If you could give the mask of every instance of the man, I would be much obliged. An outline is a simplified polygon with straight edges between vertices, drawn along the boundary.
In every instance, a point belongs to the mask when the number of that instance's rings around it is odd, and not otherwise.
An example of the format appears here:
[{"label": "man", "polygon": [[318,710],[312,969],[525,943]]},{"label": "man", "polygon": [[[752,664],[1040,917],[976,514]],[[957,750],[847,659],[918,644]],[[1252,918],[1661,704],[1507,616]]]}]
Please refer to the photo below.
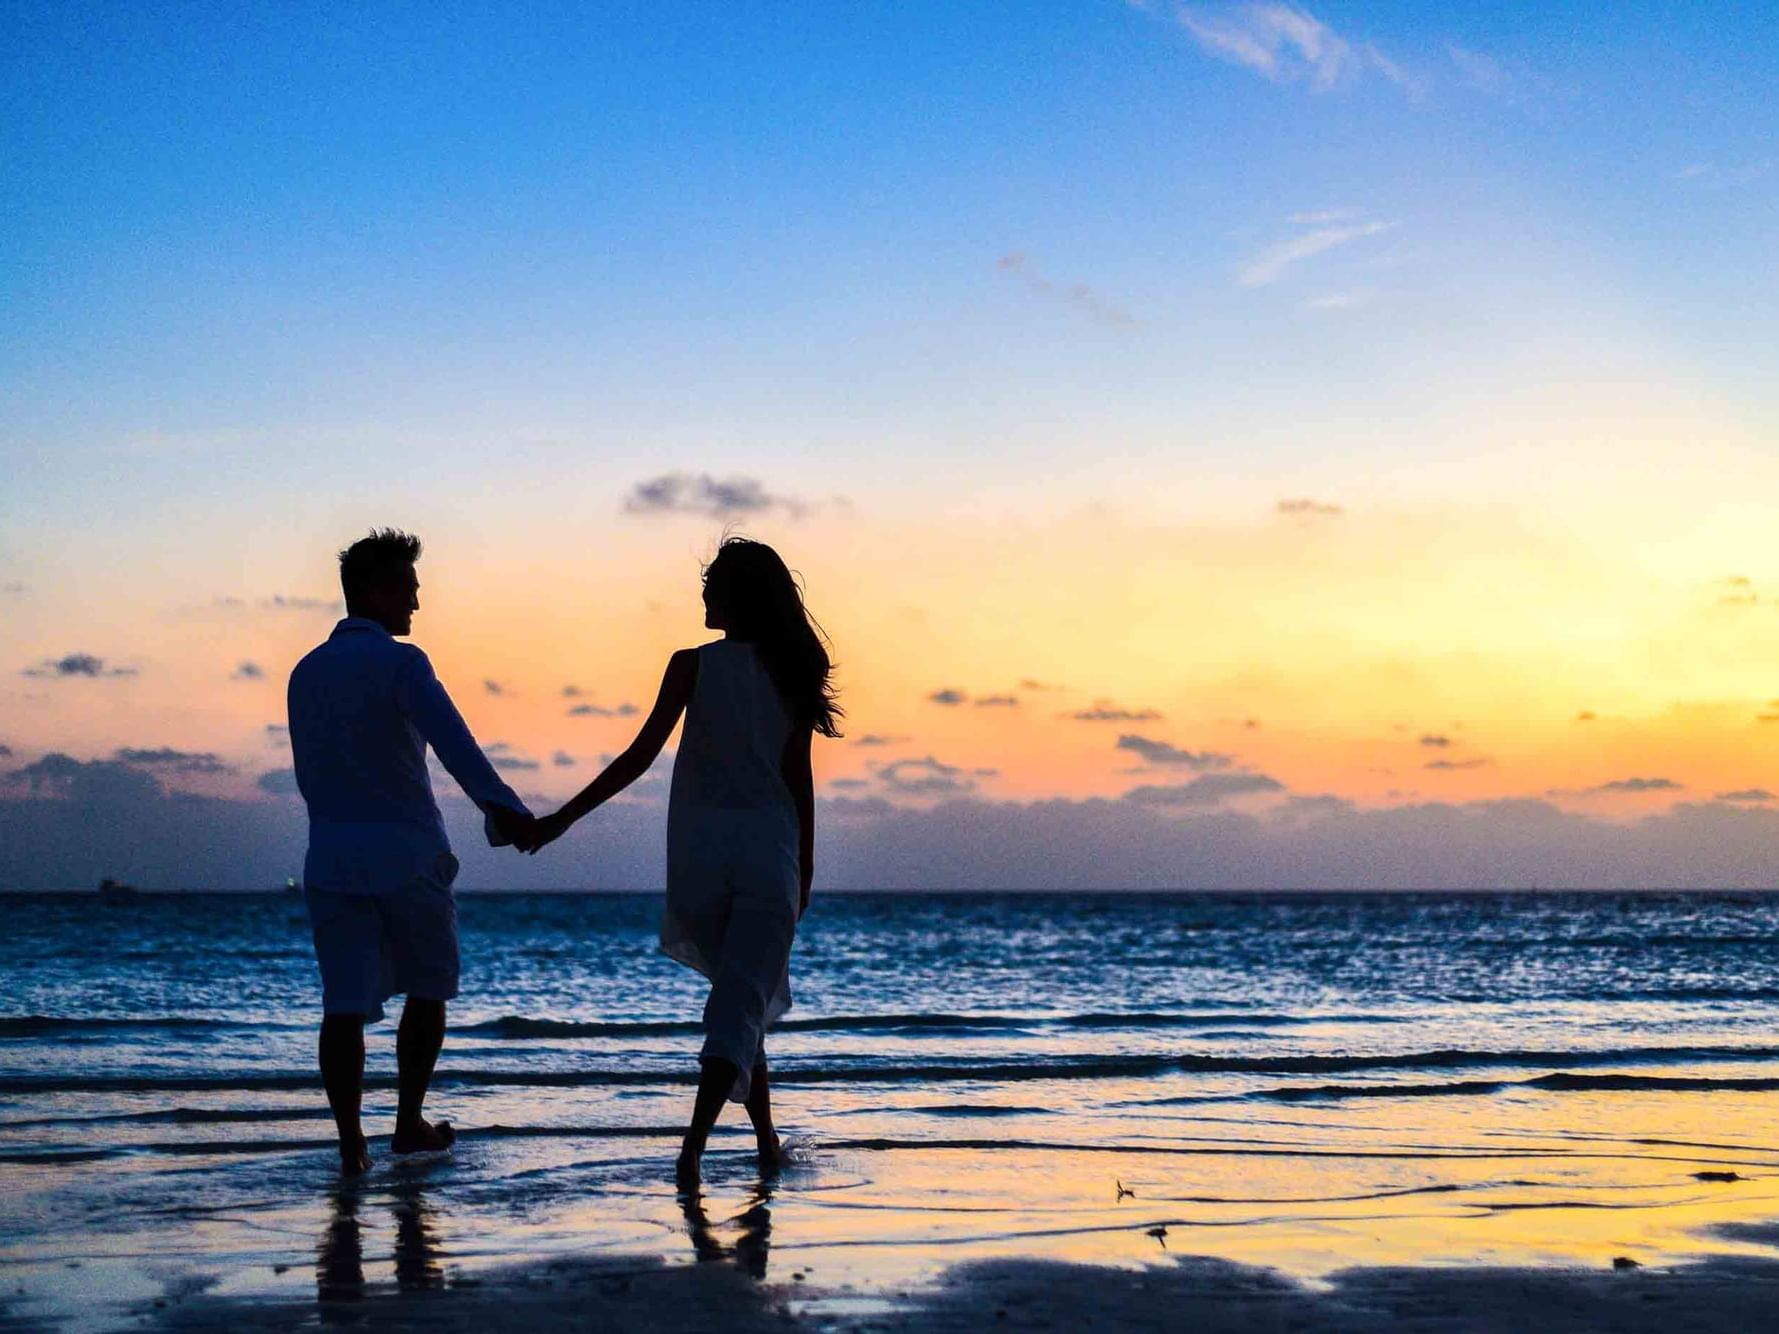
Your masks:
[{"label": "man", "polygon": [[289,730],[297,782],[308,808],[311,831],[303,878],[324,991],[318,1062],[339,1133],[342,1171],[356,1177],[371,1166],[360,1118],[365,1051],[363,1026],[383,1018],[383,1002],[398,992],[407,997],[397,1036],[400,1099],[391,1149],[398,1154],[444,1150],[455,1140],[449,1123],[429,1124],[420,1113],[444,1036],[446,1002],[458,993],[459,955],[452,883],[458,869],[432,792],[426,761],[427,745],[483,813],[492,845],[534,846],[534,820],[479,748],[421,649],[396,639],[408,635],[418,603],[420,540],[397,530],[375,530],[339,556],[347,616],[292,672],[288,694]]}]

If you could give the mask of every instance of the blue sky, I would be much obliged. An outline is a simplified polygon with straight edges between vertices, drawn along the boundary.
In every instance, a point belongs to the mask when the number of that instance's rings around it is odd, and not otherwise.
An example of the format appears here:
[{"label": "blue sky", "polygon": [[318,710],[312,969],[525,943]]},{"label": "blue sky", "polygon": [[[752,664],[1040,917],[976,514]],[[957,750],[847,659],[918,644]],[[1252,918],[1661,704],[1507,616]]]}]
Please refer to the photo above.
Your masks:
[{"label": "blue sky", "polygon": [[[1779,29],[1764,6],[1044,3],[1019,4],[174,7],[4,4],[0,81],[0,591],[0,742],[16,765],[58,750],[97,762],[123,746],[217,753],[252,795],[283,670],[326,625],[287,617],[278,596],[331,600],[330,552],[371,523],[410,523],[429,540],[427,641],[446,670],[515,684],[474,723],[539,756],[559,746],[546,679],[573,671],[618,699],[646,694],[661,654],[698,631],[679,620],[687,567],[737,520],[784,545],[827,607],[862,729],[907,737],[903,758],[998,773],[976,787],[1005,800],[1117,795],[1112,747],[925,703],[941,687],[1000,693],[1028,675],[1165,713],[1170,746],[1239,754],[1291,791],[1361,801],[1556,799],[1653,773],[1686,799],[1763,784],[1765,661],[1779,646],[1757,609],[1779,578],[1768,498],[1779,485],[1779,261]],[[749,480],[766,500],[752,509],[636,515],[637,487],[670,474]],[[1429,790],[1421,758],[1388,751],[1463,721],[1478,751]],[[132,674],[54,682],[42,666],[83,651]],[[1623,720],[1611,743],[1573,748],[1565,731],[1583,711]],[[1266,740],[1218,731],[1251,714],[1270,719]],[[833,759],[832,777],[881,784],[876,771]],[[582,768],[624,737],[580,738]]]}]

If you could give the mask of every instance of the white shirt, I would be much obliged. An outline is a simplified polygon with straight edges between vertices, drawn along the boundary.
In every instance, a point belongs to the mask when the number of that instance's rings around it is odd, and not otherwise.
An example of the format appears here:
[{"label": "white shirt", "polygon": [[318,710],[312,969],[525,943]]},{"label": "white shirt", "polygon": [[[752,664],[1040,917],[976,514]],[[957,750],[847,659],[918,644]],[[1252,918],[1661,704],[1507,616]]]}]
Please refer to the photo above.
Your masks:
[{"label": "white shirt", "polygon": [[337,624],[328,640],[307,654],[292,671],[288,691],[289,730],[297,783],[309,810],[310,837],[304,872],[305,885],[343,892],[376,894],[396,891],[417,876],[430,873],[450,847],[431,786],[426,760],[427,745],[470,798],[484,810],[495,804],[523,812],[527,809],[481,751],[421,649],[398,641],[374,620],[350,616]]}]

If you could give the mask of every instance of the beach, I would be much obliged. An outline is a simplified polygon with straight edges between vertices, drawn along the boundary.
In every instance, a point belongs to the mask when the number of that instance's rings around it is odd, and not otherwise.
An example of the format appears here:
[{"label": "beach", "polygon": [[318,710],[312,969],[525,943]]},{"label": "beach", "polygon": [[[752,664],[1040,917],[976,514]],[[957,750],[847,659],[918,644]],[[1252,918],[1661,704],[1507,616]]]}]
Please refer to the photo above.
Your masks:
[{"label": "beach", "polygon": [[1116,1328],[1743,1328],[1779,1294],[1779,1157],[1770,1134],[1779,1063],[1770,1035],[1779,1013],[1779,901],[1767,896],[1251,896],[833,895],[798,945],[798,1004],[775,1039],[775,1088],[792,1162],[762,1180],[738,1114],[720,1124],[695,1206],[669,1180],[696,1049],[697,982],[653,953],[649,896],[463,896],[467,975],[429,1109],[462,1129],[451,1155],[392,1161],[386,1139],[393,1105],[390,1023],[372,1029],[367,1114],[377,1166],[361,1183],[337,1181],[326,1108],[308,1070],[311,966],[291,896],[151,897],[115,911],[48,895],[15,902],[20,929],[0,947],[0,1252],[8,1329],[316,1327],[541,1328]]}]

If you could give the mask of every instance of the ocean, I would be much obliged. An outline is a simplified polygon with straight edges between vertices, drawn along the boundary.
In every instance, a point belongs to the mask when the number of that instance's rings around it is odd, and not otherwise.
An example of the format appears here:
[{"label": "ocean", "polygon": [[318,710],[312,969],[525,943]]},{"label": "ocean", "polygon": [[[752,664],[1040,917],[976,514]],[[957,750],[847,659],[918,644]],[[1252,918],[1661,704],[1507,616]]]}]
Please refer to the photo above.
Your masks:
[{"label": "ocean", "polygon": [[[717,1208],[702,1224],[674,1200],[669,1173],[696,1071],[703,981],[656,953],[658,895],[460,894],[464,979],[428,1108],[463,1134],[450,1158],[389,1163],[395,1005],[369,1036],[367,1123],[379,1169],[348,1199],[336,1188],[330,1122],[313,1066],[319,987],[299,895],[8,896],[0,948],[0,1254],[16,1309],[64,1328],[97,1327],[173,1290],[253,1292],[355,1281],[367,1290],[455,1280],[518,1255],[599,1249],[617,1253],[795,1257],[855,1277],[928,1274],[953,1257],[1037,1252],[1127,1264],[1149,1255],[1156,1226],[1219,1254],[1326,1271],[1337,1259],[1571,1256],[1632,1244],[1684,1253],[1683,1236],[1778,1212],[1766,1132],[1779,1105],[1779,894],[1526,893],[817,894],[792,961],[795,1006],[770,1039],[776,1101],[795,1159],[780,1181],[759,1181],[740,1108],[726,1113],[706,1164]],[[349,1213],[357,1264],[335,1265],[342,1208]],[[1637,1231],[1619,1214],[1640,1208],[1663,1223]]]}]

